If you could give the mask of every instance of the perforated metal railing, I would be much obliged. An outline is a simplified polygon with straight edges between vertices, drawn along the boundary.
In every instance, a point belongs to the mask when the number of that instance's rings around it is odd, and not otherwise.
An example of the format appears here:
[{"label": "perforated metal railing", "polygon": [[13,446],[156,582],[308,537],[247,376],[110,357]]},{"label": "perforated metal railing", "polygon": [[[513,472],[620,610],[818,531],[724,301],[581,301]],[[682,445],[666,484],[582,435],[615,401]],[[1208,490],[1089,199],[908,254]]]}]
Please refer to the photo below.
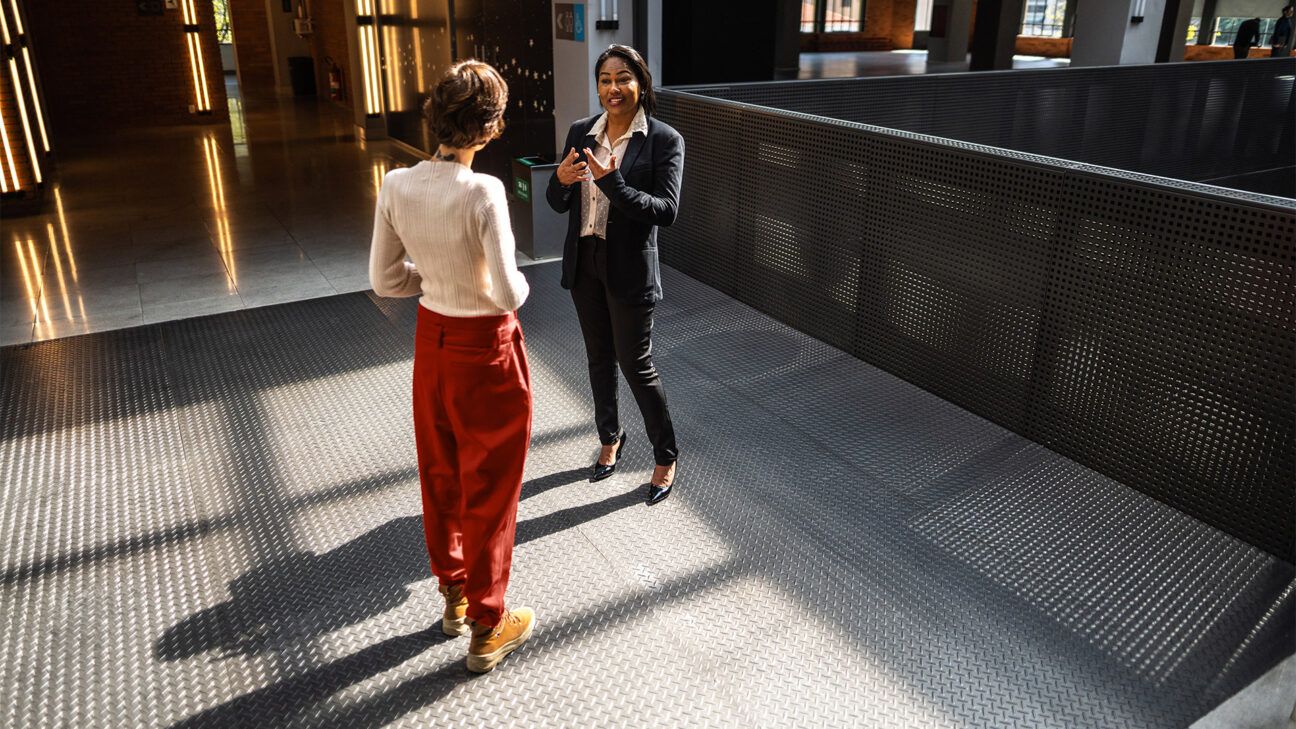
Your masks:
[{"label": "perforated metal railing", "polygon": [[1220,62],[869,78],[689,87],[691,93],[1083,162],[1186,180],[1228,180],[1244,174],[1273,171],[1271,185],[1282,185],[1286,195],[1296,188],[1296,96],[1293,91],[1296,59],[1258,59],[1244,63]]},{"label": "perforated metal railing", "polygon": [[[1291,200],[1240,192],[664,89],[658,116],[682,132],[687,149],[680,217],[660,234],[663,261],[764,312],[1290,562],[1294,555],[1293,496],[1296,467],[1296,322],[1296,207]],[[865,80],[846,82],[765,85],[774,100],[796,99],[806,108],[884,107],[888,97]],[[976,95],[962,90],[925,113],[937,120],[939,108]],[[1136,141],[1102,143],[1101,149],[1133,148],[1150,137],[1146,128]],[[1127,69],[1096,69],[1084,75],[1129,78]],[[1180,80],[1192,71],[1169,66],[1167,77]],[[1113,82],[1100,84],[1090,98],[1113,93]],[[1280,136],[1291,124],[1263,127]],[[961,77],[940,82],[957,91]],[[1272,72],[1283,64],[1254,63]],[[1137,70],[1154,79],[1159,68]],[[830,98],[847,90],[852,99]]]}]

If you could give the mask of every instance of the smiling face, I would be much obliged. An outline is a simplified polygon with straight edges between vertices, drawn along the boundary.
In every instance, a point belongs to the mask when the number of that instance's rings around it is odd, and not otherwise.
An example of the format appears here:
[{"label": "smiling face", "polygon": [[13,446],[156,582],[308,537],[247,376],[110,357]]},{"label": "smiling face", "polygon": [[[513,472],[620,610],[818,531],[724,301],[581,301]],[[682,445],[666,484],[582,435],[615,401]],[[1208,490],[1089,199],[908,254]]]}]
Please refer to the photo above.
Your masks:
[{"label": "smiling face", "polygon": [[633,72],[624,59],[614,55],[607,58],[599,69],[597,82],[599,99],[602,106],[613,116],[632,115],[638,109],[640,92],[639,84]]}]

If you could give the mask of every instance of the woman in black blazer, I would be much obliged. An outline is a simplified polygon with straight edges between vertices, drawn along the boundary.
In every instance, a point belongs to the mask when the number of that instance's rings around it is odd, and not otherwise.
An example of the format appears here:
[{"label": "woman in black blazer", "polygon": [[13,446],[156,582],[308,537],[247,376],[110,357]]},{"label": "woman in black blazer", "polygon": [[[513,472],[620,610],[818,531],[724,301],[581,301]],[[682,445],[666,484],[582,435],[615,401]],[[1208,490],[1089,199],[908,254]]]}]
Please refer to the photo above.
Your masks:
[{"label": "woman in black blazer", "polygon": [[562,286],[571,290],[586,347],[601,452],[590,474],[594,482],[612,475],[627,437],[618,419],[616,369],[619,365],[637,401],[654,452],[655,466],[648,496],[650,506],[666,498],[675,483],[678,448],[663,386],[651,358],[651,335],[654,307],[662,297],[656,241],[656,227],[670,225],[676,217],[684,156],[684,141],[675,130],[652,117],[655,105],[651,74],[639,53],[628,46],[612,45],[600,56],[594,68],[598,94],[605,113],[575,122],[567,134],[564,157],[545,192],[552,209],[570,214],[563,255]]}]

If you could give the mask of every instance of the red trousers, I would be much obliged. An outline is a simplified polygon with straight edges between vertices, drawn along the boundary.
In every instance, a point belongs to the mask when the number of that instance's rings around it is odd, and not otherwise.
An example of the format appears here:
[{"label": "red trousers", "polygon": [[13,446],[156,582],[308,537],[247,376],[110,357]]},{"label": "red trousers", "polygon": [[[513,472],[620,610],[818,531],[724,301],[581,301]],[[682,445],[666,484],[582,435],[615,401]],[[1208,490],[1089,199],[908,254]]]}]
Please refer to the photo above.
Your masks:
[{"label": "red trousers", "polygon": [[468,617],[484,625],[497,625],[504,609],[504,596],[509,578],[524,465],[530,438],[532,407],[530,377],[523,334],[515,315],[463,318],[443,316],[419,306],[413,377],[413,411],[426,540],[432,569],[442,585],[461,584],[469,602]]}]

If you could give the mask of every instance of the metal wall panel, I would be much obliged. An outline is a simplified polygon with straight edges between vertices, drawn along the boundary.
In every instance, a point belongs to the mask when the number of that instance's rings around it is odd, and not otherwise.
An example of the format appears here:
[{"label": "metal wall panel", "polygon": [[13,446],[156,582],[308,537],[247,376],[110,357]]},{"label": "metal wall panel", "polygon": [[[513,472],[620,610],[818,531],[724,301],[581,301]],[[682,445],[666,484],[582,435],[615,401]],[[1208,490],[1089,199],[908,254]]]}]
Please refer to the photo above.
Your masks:
[{"label": "metal wall panel", "polygon": [[[660,234],[664,261],[800,329],[1290,562],[1294,555],[1296,360],[1296,207],[1288,200],[1111,170],[1046,157],[666,90],[661,95],[660,117],[684,134],[687,151],[680,217]],[[781,94],[833,107],[825,83],[765,85]],[[863,79],[853,85],[852,99],[871,95]]]},{"label": "metal wall panel", "polygon": [[689,92],[742,102],[1184,180],[1210,180],[1281,168],[1273,184],[1282,184],[1290,197],[1296,184],[1295,112],[1293,87],[1296,59],[1258,59],[1244,63],[1218,62],[956,74],[760,83],[684,88]]}]

